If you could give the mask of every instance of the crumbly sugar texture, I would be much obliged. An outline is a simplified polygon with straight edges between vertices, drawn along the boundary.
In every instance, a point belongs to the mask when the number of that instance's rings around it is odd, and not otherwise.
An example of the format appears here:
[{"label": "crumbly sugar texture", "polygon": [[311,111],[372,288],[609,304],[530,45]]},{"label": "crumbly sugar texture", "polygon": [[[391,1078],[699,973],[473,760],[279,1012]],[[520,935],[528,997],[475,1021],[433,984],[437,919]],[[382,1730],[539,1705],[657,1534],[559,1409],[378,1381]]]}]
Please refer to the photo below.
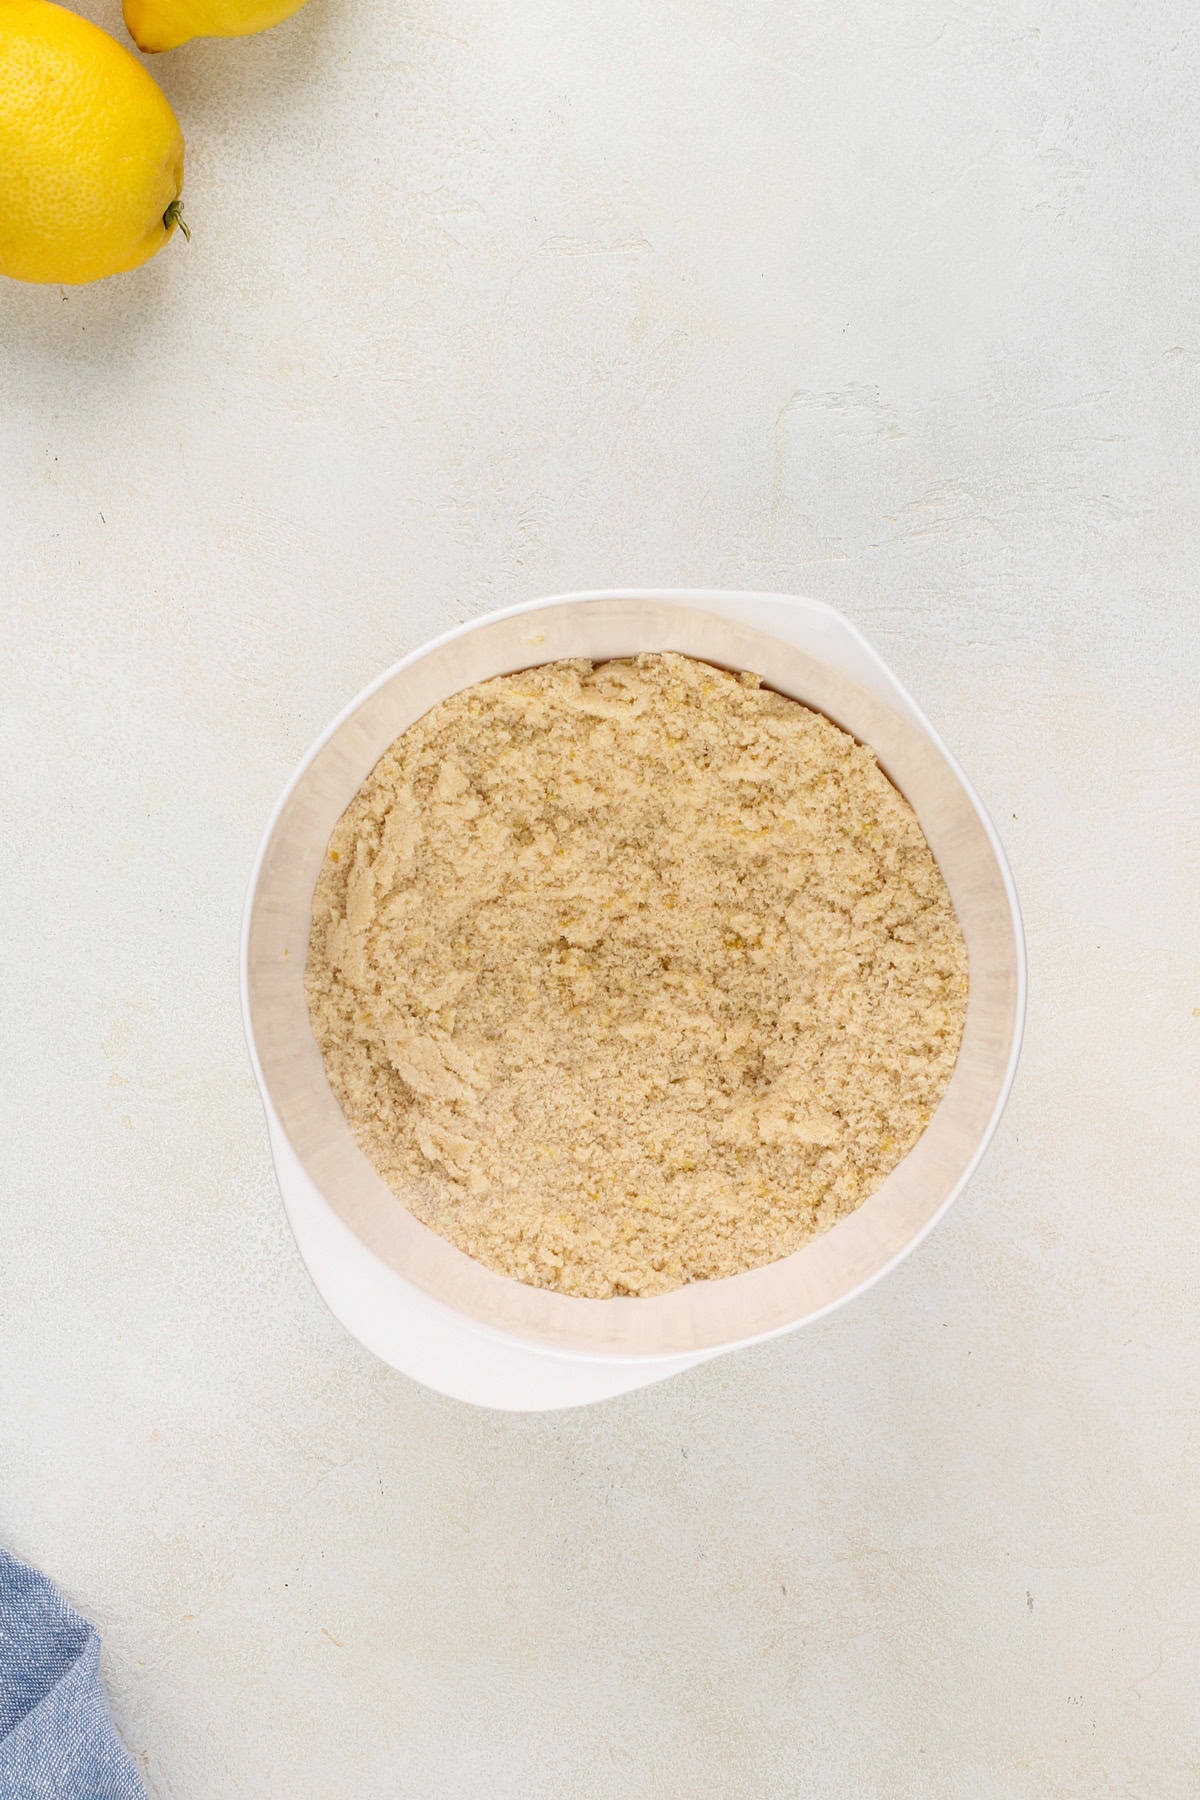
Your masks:
[{"label": "crumbly sugar texture", "polygon": [[947,889],[913,812],[866,749],[823,716],[758,684],[674,653],[603,663],[559,662],[483,682],[434,707],[387,750],[335,828],[315,891],[307,979],[311,1018],[333,1089],[361,1148],[411,1212],[483,1265],[524,1282],[578,1296],[656,1295],[696,1280],[729,1276],[787,1255],[861,1204],[916,1141],[950,1079],[967,1003],[967,953]]}]

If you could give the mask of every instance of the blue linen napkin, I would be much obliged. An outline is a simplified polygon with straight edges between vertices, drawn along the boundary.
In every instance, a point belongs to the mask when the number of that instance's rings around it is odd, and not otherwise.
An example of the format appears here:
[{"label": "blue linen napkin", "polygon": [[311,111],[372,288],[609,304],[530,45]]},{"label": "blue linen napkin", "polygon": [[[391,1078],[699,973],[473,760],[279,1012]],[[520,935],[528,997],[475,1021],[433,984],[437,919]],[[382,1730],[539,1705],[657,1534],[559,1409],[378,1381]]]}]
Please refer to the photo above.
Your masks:
[{"label": "blue linen napkin", "polygon": [[0,1549],[0,1800],[147,1800],[144,1788],[116,1732],[99,1673],[100,1640],[95,1628],[73,1610],[44,1576]]}]

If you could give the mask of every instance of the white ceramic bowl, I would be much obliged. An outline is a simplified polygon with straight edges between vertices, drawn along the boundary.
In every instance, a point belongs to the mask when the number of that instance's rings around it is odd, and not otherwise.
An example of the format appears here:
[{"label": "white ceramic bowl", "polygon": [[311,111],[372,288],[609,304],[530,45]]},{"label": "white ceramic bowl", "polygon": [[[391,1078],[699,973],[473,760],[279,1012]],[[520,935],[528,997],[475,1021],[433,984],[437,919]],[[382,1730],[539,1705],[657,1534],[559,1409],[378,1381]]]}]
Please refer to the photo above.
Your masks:
[{"label": "white ceramic bowl", "polygon": [[[579,1404],[650,1383],[721,1353],[796,1328],[862,1291],[914,1247],[960,1192],[992,1135],[1012,1083],[1023,1024],[1026,960],[1018,906],[1005,855],[976,795],[932,727],[860,633],[837,611],[816,601],[752,592],[623,590],[560,596],[490,615],[458,628],[399,662],[346,708],[305,757],[271,816],[252,879],[243,930],[243,1002],[250,1053],[262,1095],[282,1196],[302,1255],[320,1293],[343,1324],[386,1362],[443,1393],[501,1409],[540,1410]],[[884,769],[912,804],[948,884],[971,958],[969,1002],[962,1048],[947,1092],[918,1143],[859,1210],[795,1253],[766,1267],[651,1298],[579,1299],[527,1286],[483,1267],[420,1223],[393,1195],[356,1145],[327,1081],[309,1022],[303,984],[313,889],[332,827],[386,747],[431,706],[467,686],[503,672],[568,657],[602,659],[664,649],[758,673],[773,687],[822,711],[874,749]]]}]

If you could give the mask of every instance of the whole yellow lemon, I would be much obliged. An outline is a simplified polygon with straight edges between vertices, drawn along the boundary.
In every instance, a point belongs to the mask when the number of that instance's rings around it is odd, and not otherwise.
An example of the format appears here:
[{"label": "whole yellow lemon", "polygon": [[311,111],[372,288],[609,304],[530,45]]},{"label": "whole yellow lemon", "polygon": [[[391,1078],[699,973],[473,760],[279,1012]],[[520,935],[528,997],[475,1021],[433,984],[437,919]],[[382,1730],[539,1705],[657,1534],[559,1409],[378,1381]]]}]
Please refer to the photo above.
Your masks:
[{"label": "whole yellow lemon", "polygon": [[201,36],[234,37],[255,34],[276,25],[299,10],[306,0],[123,0],[123,11],[126,24],[138,47],[145,52],[165,51]]},{"label": "whole yellow lemon", "polygon": [[79,284],[138,266],[164,245],[178,224],[185,144],[173,112],[158,86],[131,54],[98,27],[48,0],[0,0],[0,273],[25,281]]}]

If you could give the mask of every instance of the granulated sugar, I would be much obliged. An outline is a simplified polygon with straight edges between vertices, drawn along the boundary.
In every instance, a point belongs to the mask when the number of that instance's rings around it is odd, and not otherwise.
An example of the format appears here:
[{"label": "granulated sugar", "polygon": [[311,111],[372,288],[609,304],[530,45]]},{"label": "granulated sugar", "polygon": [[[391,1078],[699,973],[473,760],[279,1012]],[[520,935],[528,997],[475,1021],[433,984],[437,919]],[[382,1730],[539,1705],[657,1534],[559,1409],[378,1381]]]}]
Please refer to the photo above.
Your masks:
[{"label": "granulated sugar", "polygon": [[916,1141],[949,1080],[963,1030],[967,989],[966,949],[945,885],[912,811],[864,748],[822,716],[757,684],[678,655],[644,655],[627,662],[560,662],[482,683],[437,706],[388,749],[336,827],[316,890],[307,980],[312,1023],[334,1089],[360,1146],[415,1216],[485,1265],[522,1281],[579,1296],[654,1295],[698,1279],[726,1276],[784,1256],[858,1206]]}]

